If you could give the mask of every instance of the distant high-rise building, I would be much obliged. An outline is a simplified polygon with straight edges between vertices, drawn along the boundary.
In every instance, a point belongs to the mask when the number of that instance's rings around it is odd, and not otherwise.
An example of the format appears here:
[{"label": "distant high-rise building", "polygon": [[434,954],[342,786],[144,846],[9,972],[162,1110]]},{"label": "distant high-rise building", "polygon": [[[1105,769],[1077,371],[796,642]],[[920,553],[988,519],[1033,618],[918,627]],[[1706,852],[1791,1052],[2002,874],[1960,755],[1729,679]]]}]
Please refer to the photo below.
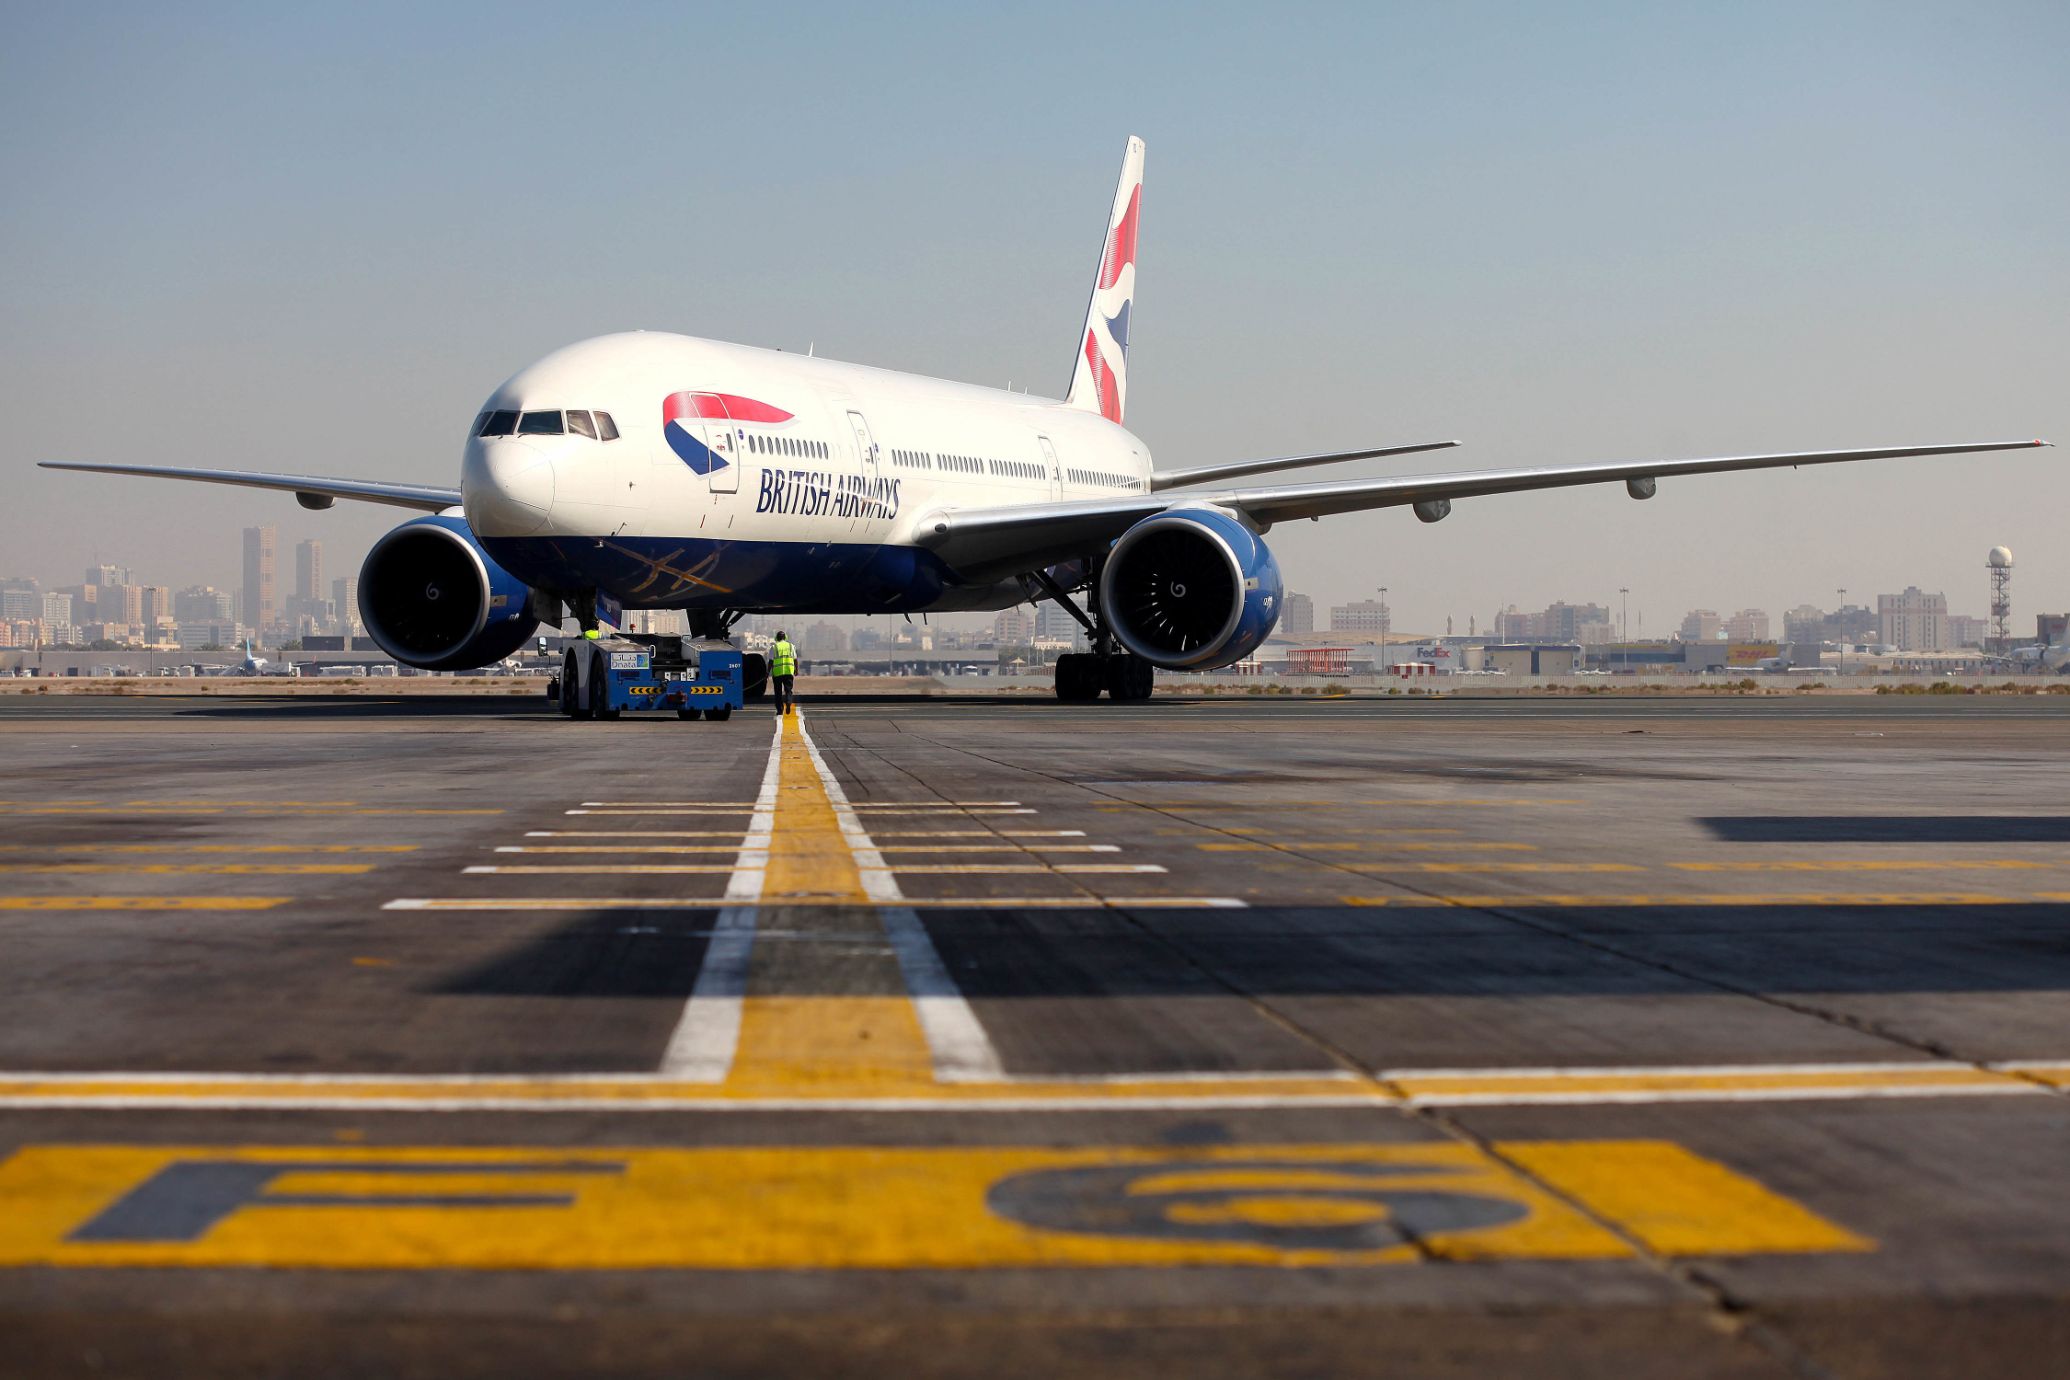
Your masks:
[{"label": "distant high-rise building", "polygon": [[226,623],[237,621],[237,600],[231,593],[208,586],[195,586],[179,590],[172,598],[172,615],[179,624],[211,622]]},{"label": "distant high-rise building", "polygon": [[1815,605],[1803,604],[1786,611],[1783,616],[1784,640],[1794,645],[1816,644],[1826,640],[1826,613]]},{"label": "distant high-rise building", "polygon": [[296,572],[295,597],[303,602],[323,600],[323,575],[322,542],[310,539],[298,543],[295,550]]},{"label": "distant high-rise building", "polygon": [[1721,630],[1721,619],[1715,611],[1706,609],[1693,610],[1685,616],[1678,634],[1682,642],[1705,642],[1717,640]]},{"label": "distant high-rise building", "polygon": [[272,524],[243,529],[243,546],[242,621],[262,631],[280,621],[281,612],[277,580],[278,528]]},{"label": "distant high-rise building", "polygon": [[1387,606],[1379,600],[1367,599],[1331,607],[1329,631],[1379,635],[1388,616]]},{"label": "distant high-rise building", "polygon": [[333,609],[338,626],[347,632],[356,634],[361,626],[357,596],[357,576],[336,578],[331,583]]},{"label": "distant high-rise building", "polygon": [[821,657],[847,651],[849,642],[848,634],[833,622],[821,620],[804,629],[802,646],[810,651],[813,655]]},{"label": "distant high-rise building", "polygon": [[1878,595],[1878,615],[1880,640],[1902,651],[1939,651],[1949,649],[1947,606],[1945,594],[1926,594],[1913,585],[1900,594]]},{"label": "distant high-rise building", "polygon": [[1989,640],[1995,636],[1994,630],[1995,620],[1979,616],[1951,614],[1947,617],[1948,641],[1951,649],[1970,648],[1984,648]]},{"label": "distant high-rise building", "polygon": [[68,593],[52,591],[44,593],[41,597],[41,618],[45,623],[70,625],[74,621],[73,600]]},{"label": "distant high-rise building", "polygon": [[[1044,641],[1077,642],[1082,632],[1082,627],[1072,613],[1054,600],[1044,600],[1035,606],[1035,638]],[[1074,595],[1072,601],[1074,607],[1083,608]]]},{"label": "distant high-rise building", "polygon": [[1742,609],[1723,622],[1723,630],[1727,639],[1734,642],[1766,642],[1770,637],[1770,620],[1768,614],[1763,610]]},{"label": "distant high-rise building", "polygon": [[32,583],[23,582],[0,590],[0,620],[32,620],[42,617],[43,595]]},{"label": "distant high-rise building", "polygon": [[92,586],[116,586],[131,584],[131,573],[127,568],[111,565],[97,565],[88,569],[83,583]]},{"label": "distant high-rise building", "polygon": [[1002,611],[994,618],[993,631],[995,645],[1003,647],[1017,647],[1031,644],[1034,637],[1035,622],[1033,612],[1025,606],[1015,606]]},{"label": "distant high-rise building", "polygon": [[1314,604],[1312,598],[1305,594],[1290,592],[1285,595],[1279,626],[1280,631],[1291,634],[1308,634],[1314,632]]}]

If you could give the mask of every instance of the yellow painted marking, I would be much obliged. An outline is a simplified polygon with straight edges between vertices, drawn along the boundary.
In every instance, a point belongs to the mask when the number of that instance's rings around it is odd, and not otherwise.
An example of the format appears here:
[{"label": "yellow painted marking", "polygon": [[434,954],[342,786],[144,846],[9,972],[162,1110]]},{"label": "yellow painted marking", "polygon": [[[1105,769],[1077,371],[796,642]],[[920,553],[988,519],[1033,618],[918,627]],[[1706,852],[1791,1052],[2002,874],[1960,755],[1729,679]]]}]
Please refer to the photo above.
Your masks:
[{"label": "yellow painted marking", "polygon": [[0,852],[9,853],[258,854],[284,853],[334,855],[365,854],[395,854],[417,851],[419,846],[406,844],[253,844],[164,843],[152,844],[125,843],[75,843],[54,845],[0,844]]},{"label": "yellow painted marking", "polygon": [[1868,1251],[1875,1245],[1753,1181],[1678,1146],[1658,1142],[1542,1143],[1503,1146],[1504,1153],[1525,1169],[1619,1223],[1654,1252],[1669,1256]]},{"label": "yellow painted marking", "polygon": [[1415,851],[1537,851],[1537,845],[1511,842],[1417,842],[1382,844],[1364,841],[1286,841],[1258,842],[1197,843],[1197,848],[1203,851],[1245,852],[1306,851],[1406,852]]},{"label": "yellow painted marking", "polygon": [[[1204,830],[1212,828],[1217,834],[1269,838],[1279,832],[1268,828],[1248,826],[1193,825],[1181,828],[1160,828],[1153,831],[1157,836],[1180,837],[1196,837]],[[1462,830],[1443,828],[1403,827],[1361,828],[1345,827],[1337,832],[1367,837],[1458,835]]]},{"label": "yellow painted marking", "polygon": [[1384,1081],[1412,1105],[1511,1104],[1541,1102],[1597,1103],[1630,1100],[1773,1098],[1842,1092],[1850,1096],[1952,1093],[2017,1093],[2025,1090],[2012,1075],[1947,1061],[1933,1064],[1829,1065],[1590,1070],[1571,1069],[1386,1074]]},{"label": "yellow painted marking", "polygon": [[1672,862],[1667,865],[1675,870],[1709,872],[1860,872],[1906,870],[1956,871],[1973,870],[2045,870],[2062,864],[2018,859],[1906,859],[1845,859],[1696,862]]},{"label": "yellow painted marking", "polygon": [[1209,1266],[1308,1267],[1406,1265],[1425,1259],[1630,1259],[1627,1242],[1504,1163],[1526,1164],[1654,1248],[1674,1255],[1866,1251],[1874,1244],[1722,1166],[1660,1141],[1496,1144],[1494,1156],[1456,1142],[1228,1145],[1209,1147],[835,1147],[663,1148],[29,1145],[0,1165],[0,1266],[376,1269],[625,1269],[794,1270]]},{"label": "yellow painted marking", "polygon": [[137,897],[109,896],[0,896],[0,910],[53,911],[97,910],[120,911],[265,910],[287,903],[291,897]]},{"label": "yellow painted marking", "polygon": [[1419,809],[1535,807],[1570,806],[1584,804],[1580,799],[1523,799],[1456,798],[1452,799],[1397,799],[1258,801],[1145,801],[1114,805],[1097,805],[1094,809],[1105,812],[1152,810],[1163,811],[1218,811],[1239,810],[1260,812],[1293,809],[1322,809],[1339,810],[1351,807],[1389,807]]},{"label": "yellow painted marking", "polygon": [[[883,1091],[932,1087],[933,1059],[912,1002],[906,995],[809,997],[756,995],[755,974],[768,950],[758,949],[752,961],[734,1061],[726,1086],[730,1089],[794,1095],[802,1090],[836,1088]],[[760,903],[871,905],[856,858],[840,828],[833,804],[815,767],[796,715],[782,718],[777,787],[769,857]]]},{"label": "yellow painted marking", "polygon": [[281,876],[292,875],[359,875],[375,870],[372,864],[180,863],[0,863],[0,874],[59,874],[240,875]]},{"label": "yellow painted marking", "polygon": [[1970,893],[1777,893],[1646,894],[1485,894],[1374,896],[1342,896],[1337,899],[1344,905],[1363,907],[1683,907],[1854,906],[1929,906],[2021,904],[2052,898]]},{"label": "yellow painted marking", "polygon": [[960,864],[901,864],[883,869],[901,875],[950,875],[981,874],[986,875],[1067,874],[1071,875],[1162,874],[1168,870],[1161,865],[1148,864],[1066,863],[1044,864],[982,863]]},{"label": "yellow painted marking", "polygon": [[872,838],[878,840],[889,838],[990,838],[1015,839],[1085,837],[1084,830],[876,830],[870,830]]},{"label": "yellow painted marking", "polygon": [[[736,855],[741,849],[736,845],[555,845],[551,846],[507,845],[496,848],[497,853],[546,854],[719,854]],[[929,845],[879,846],[879,853],[997,853],[1020,854],[1033,852],[1108,853],[1121,851],[1117,845],[1081,845],[1046,843],[1015,844],[1003,843],[995,845]]]},{"label": "yellow painted marking", "polygon": [[1617,863],[1542,862],[1364,862],[1352,861],[1340,865],[1351,869],[1417,873],[1624,873],[1645,871],[1642,865]]},{"label": "yellow painted marking", "polygon": [[524,865],[474,865],[462,869],[466,875],[657,875],[732,874],[737,868],[730,864],[660,864],[628,862],[609,864]]}]

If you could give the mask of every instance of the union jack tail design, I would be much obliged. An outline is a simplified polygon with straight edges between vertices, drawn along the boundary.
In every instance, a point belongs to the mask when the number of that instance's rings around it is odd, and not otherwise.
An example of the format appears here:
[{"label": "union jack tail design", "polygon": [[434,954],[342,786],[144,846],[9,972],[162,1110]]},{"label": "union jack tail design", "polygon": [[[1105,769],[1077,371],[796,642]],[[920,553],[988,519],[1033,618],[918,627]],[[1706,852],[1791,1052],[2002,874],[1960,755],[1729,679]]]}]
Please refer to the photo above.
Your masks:
[{"label": "union jack tail design", "polygon": [[1096,412],[1118,425],[1123,419],[1131,315],[1136,278],[1137,247],[1145,145],[1141,138],[1129,137],[1084,325],[1081,333],[1067,403],[1074,407]]}]

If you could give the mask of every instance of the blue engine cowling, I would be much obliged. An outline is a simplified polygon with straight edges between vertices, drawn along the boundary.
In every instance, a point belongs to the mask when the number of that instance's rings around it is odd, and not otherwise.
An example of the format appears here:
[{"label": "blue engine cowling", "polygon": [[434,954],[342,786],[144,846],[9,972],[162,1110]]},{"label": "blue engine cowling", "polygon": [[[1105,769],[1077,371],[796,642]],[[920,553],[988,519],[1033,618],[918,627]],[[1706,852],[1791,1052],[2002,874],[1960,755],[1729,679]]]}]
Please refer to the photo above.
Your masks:
[{"label": "blue engine cowling", "polygon": [[360,574],[358,593],[361,618],[370,637],[400,663],[428,670],[465,670],[504,659],[522,646],[539,625],[531,610],[530,589],[489,558],[462,518],[429,515],[400,526],[382,537],[369,552]]},{"label": "blue engine cowling", "polygon": [[1144,519],[1125,532],[1108,554],[1099,582],[1099,601],[1109,629],[1129,651],[1163,669],[1208,670],[1238,661],[1259,646],[1275,627],[1284,594],[1276,560],[1258,536],[1228,514],[1210,508],[1181,508]]}]

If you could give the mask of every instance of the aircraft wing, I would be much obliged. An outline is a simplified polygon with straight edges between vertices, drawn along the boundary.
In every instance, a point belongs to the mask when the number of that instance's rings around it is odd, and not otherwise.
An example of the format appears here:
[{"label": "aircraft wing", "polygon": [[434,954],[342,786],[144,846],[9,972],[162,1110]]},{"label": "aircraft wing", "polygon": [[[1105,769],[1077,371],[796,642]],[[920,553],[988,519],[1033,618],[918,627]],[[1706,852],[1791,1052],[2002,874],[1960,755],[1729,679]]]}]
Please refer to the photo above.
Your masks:
[{"label": "aircraft wing", "polygon": [[1446,505],[1453,499],[1626,480],[1637,497],[1650,492],[1650,483],[1663,477],[1892,458],[1988,452],[2049,445],[2039,440],[1749,455],[1675,460],[1648,460],[1198,491],[1183,494],[1145,493],[988,509],[940,508],[921,516],[913,538],[970,579],[1000,578],[1086,553],[1115,538],[1140,519],[1175,507],[1208,505],[1236,511],[1263,529],[1276,522],[1412,504]]},{"label": "aircraft wing", "polygon": [[181,467],[54,462],[41,462],[40,467],[50,469],[167,478],[293,492],[303,507],[315,509],[329,508],[339,498],[350,499],[437,513],[461,504],[459,489],[311,476]]}]

